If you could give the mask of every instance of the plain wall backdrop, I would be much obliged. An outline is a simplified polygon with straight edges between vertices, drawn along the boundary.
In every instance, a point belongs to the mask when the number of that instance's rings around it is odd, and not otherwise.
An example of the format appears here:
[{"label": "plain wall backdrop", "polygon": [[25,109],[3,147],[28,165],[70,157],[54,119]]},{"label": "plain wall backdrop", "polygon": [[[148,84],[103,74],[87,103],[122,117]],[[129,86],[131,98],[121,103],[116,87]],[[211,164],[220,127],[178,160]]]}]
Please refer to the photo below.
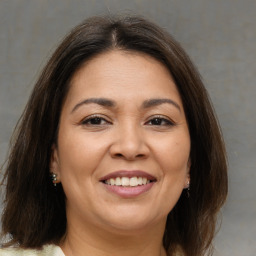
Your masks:
[{"label": "plain wall backdrop", "polygon": [[35,81],[43,66],[58,43],[69,30],[87,17],[97,14],[135,13],[143,15],[164,27],[181,43],[196,64],[204,80],[206,86],[210,94],[221,124],[228,151],[229,163],[229,195],[227,203],[222,211],[222,226],[216,238],[216,249],[215,256],[256,256],[256,250],[256,135],[256,84],[256,0],[119,0],[107,0],[103,1],[79,0],[0,0],[0,165],[5,160],[8,149],[9,140],[15,125],[25,105]]}]

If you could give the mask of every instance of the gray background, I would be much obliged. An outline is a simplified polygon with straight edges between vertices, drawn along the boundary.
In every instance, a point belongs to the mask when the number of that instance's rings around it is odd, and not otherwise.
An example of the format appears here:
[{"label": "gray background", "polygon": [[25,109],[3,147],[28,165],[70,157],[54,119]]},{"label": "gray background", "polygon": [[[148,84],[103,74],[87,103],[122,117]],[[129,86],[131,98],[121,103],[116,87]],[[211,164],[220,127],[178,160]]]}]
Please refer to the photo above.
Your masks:
[{"label": "gray background", "polygon": [[57,0],[53,1],[43,0],[0,0],[0,164],[5,159],[8,148],[9,138],[27,100],[32,87],[42,67],[63,36],[75,25],[85,18],[94,14],[133,12],[142,14],[168,29],[184,47],[197,65],[203,77],[216,109],[223,131],[227,147],[229,159],[229,181],[230,189],[228,201],[222,211],[223,217],[221,229],[216,239],[216,251],[215,256],[256,256],[256,244],[255,240],[256,232],[256,141],[255,137],[256,127],[255,113],[256,107],[256,88],[255,84],[256,66],[256,0],[147,0],[132,0],[128,1],[114,0],[97,1],[89,0]]}]

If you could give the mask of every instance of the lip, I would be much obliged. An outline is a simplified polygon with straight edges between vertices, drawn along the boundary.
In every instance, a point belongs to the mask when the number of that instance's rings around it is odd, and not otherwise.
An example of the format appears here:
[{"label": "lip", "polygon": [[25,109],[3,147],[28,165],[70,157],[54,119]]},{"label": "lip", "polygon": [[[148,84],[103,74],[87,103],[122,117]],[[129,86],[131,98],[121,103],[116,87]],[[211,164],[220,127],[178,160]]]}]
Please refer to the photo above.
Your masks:
[{"label": "lip", "polygon": [[[100,178],[100,181],[105,188],[106,190],[119,196],[123,198],[131,198],[136,197],[148,191],[153,187],[157,180],[156,177],[155,177],[151,175],[146,172],[139,170],[130,170],[132,171],[125,170],[121,170],[119,171],[113,172],[105,176]],[[103,182],[106,180],[113,178],[117,178],[118,177],[126,177],[130,178],[135,177],[144,177],[151,181],[150,183],[143,185],[139,185],[134,187],[130,186],[129,187],[121,186],[109,185]]]}]

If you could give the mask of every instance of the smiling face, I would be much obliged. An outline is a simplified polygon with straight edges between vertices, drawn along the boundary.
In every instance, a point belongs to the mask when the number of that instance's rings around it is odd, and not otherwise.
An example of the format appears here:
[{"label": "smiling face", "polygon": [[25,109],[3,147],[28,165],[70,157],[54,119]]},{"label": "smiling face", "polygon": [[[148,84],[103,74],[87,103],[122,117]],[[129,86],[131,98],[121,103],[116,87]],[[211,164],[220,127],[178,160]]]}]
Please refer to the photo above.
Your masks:
[{"label": "smiling face", "polygon": [[71,87],[63,106],[60,119],[57,147],[54,147],[51,163],[51,170],[58,175],[58,179],[62,184],[66,197],[66,204],[68,225],[79,228],[83,226],[123,232],[155,227],[159,225],[164,229],[166,218],[178,200],[189,179],[189,169],[190,137],[184,111],[179,93],[168,71],[164,65],[149,56],[141,54],[116,50],[99,55],[88,62],[75,74],[71,82]]}]

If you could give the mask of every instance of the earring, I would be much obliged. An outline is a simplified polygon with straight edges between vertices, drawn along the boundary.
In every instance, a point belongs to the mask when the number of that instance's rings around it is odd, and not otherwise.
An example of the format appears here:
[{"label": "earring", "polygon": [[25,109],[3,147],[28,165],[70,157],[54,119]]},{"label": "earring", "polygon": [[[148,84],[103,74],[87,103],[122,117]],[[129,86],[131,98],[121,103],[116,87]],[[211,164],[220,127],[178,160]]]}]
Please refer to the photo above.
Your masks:
[{"label": "earring", "polygon": [[187,184],[187,198],[191,197],[190,196],[190,181],[188,181]]},{"label": "earring", "polygon": [[50,173],[50,177],[54,186],[56,187],[57,185],[57,174],[53,173]]}]

